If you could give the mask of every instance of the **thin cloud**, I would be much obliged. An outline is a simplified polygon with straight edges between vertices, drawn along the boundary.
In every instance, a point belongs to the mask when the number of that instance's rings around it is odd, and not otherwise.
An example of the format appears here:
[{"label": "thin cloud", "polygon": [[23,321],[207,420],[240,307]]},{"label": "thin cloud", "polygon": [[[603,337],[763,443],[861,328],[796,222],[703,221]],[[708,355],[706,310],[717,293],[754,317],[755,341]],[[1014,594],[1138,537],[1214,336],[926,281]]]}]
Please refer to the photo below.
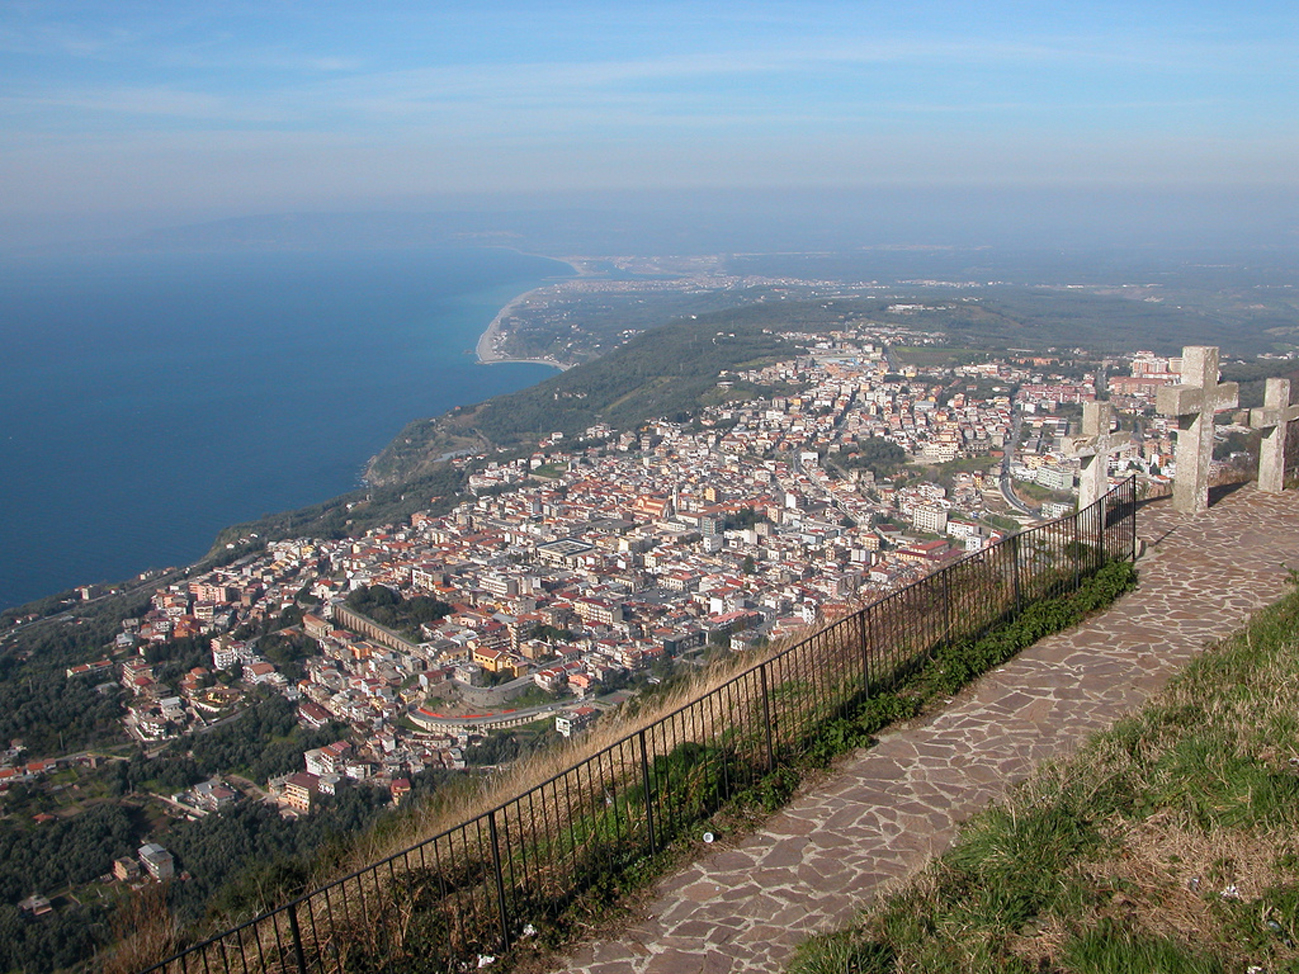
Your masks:
[{"label": "thin cloud", "polygon": [[112,115],[137,116],[164,116],[169,118],[230,123],[282,123],[289,119],[284,113],[234,102],[227,97],[161,87],[134,87],[136,88],[71,90],[30,95],[0,97],[0,112],[11,115],[30,113],[45,113],[56,109]]}]

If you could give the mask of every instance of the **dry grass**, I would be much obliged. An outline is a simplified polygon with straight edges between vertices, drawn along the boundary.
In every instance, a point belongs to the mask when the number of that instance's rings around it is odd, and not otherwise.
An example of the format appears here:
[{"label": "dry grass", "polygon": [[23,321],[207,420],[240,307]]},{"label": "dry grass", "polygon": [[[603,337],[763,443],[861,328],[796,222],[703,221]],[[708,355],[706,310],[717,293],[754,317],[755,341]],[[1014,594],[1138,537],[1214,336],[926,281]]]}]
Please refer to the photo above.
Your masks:
[{"label": "dry grass", "polygon": [[[1096,927],[1104,920],[1175,942],[1215,944],[1231,941],[1232,927],[1214,899],[1257,903],[1274,887],[1294,877],[1278,865],[1286,852],[1295,852],[1295,836],[1288,832],[1256,833],[1244,830],[1219,830],[1209,834],[1177,822],[1166,809],[1137,824],[1115,817],[1101,830],[1106,838],[1106,855],[1076,864],[1071,879],[1090,889],[1103,892],[1075,914],[1048,914],[1009,938],[1008,950],[1034,966],[1044,958],[1061,958],[1080,926]],[[1273,958],[1286,964],[1299,958],[1299,952],[1280,943]]]},{"label": "dry grass", "polygon": [[817,972],[855,943],[857,970],[1116,972],[1122,970],[1299,970],[1299,617],[1299,591],[1254,618],[1245,630],[1202,656],[1136,715],[1095,739],[1069,760],[1046,767],[1013,792],[1011,801],[974,819],[947,855],[874,902],[857,929],[804,946],[791,971]]},{"label": "dry grass", "polygon": [[[662,721],[669,715],[725,685],[741,673],[767,661],[809,634],[810,630],[764,648],[760,655],[746,654],[720,659],[655,697],[630,716],[618,710],[596,724],[590,731],[546,751],[535,753],[504,768],[486,781],[475,782],[473,793],[456,792],[452,801],[431,803],[425,811],[408,817],[399,827],[385,834],[369,836],[357,845],[349,859],[334,875],[340,875],[396,854],[490,811],[566,772],[627,737]],[[704,714],[695,729],[698,737],[712,737],[726,729],[712,716]],[[651,760],[658,755],[651,751]]]},{"label": "dry grass", "polygon": [[164,888],[150,883],[145,889],[125,902],[114,917],[114,945],[112,951],[103,957],[99,968],[100,974],[135,974],[173,952],[178,947],[178,931],[166,905]]}]

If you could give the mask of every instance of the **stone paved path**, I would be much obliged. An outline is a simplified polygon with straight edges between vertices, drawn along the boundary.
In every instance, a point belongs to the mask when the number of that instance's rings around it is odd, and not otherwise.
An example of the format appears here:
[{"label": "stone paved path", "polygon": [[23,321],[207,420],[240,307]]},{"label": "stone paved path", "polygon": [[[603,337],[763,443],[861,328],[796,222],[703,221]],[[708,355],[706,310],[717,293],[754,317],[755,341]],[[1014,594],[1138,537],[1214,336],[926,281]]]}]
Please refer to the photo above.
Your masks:
[{"label": "stone paved path", "polygon": [[1299,494],[1265,495],[1248,486],[1222,497],[1205,515],[1178,516],[1167,499],[1147,504],[1138,513],[1138,534],[1145,543],[1138,588],[1088,624],[1044,640],[977,682],[942,713],[884,737],[876,747],[851,756],[813,793],[798,798],[759,833],[716,851],[658,885],[643,917],[634,920],[619,938],[579,948],[560,970],[595,974],[685,974],[782,970],[794,946],[809,935],[846,924],[882,883],[909,875],[949,844],[959,824],[1047,758],[1069,752],[1088,735],[1136,708],[1202,648],[1239,627],[1251,612],[1279,598],[1286,589],[1283,562],[1299,568]]}]

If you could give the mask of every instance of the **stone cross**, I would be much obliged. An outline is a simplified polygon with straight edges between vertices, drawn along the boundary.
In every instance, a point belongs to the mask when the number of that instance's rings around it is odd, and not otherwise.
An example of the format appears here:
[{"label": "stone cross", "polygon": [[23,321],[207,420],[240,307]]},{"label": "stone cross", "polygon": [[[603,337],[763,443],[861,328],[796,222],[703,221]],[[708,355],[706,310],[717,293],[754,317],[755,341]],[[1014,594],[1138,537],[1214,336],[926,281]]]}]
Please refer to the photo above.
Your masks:
[{"label": "stone cross", "polygon": [[1270,378],[1266,382],[1264,407],[1250,410],[1250,425],[1254,429],[1263,431],[1260,449],[1258,488],[1263,492],[1278,493],[1282,492],[1285,467],[1285,448],[1289,423],[1299,419],[1299,404],[1290,405],[1290,379]]},{"label": "stone cross", "polygon": [[1111,402],[1083,402],[1082,436],[1065,440],[1066,452],[1080,460],[1080,476],[1078,510],[1084,510],[1105,494],[1108,483],[1108,456],[1130,446],[1131,434],[1123,431],[1110,433],[1114,412]]},{"label": "stone cross", "polygon": [[1184,513],[1198,513],[1208,509],[1208,474],[1212,457],[1215,413],[1238,405],[1238,383],[1219,383],[1219,348],[1212,346],[1187,346],[1182,351],[1182,384],[1158,388],[1156,403],[1158,413],[1177,419],[1179,431],[1175,454],[1176,470],[1173,493],[1174,509]]}]

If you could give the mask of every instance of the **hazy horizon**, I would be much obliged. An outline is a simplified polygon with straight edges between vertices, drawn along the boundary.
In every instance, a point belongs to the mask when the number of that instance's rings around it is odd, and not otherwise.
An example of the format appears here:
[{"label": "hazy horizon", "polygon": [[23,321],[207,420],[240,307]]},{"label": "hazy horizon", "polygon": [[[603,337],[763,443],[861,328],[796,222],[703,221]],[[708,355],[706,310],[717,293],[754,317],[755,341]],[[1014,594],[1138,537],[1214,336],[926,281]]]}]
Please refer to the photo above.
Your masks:
[{"label": "hazy horizon", "polygon": [[142,212],[48,219],[39,215],[0,215],[0,252],[9,256],[55,254],[69,250],[135,251],[280,249],[374,249],[465,244],[506,246],[558,256],[629,253],[859,252],[882,248],[1024,250],[1178,255],[1194,253],[1226,259],[1248,253],[1299,254],[1299,194],[1255,190],[1021,189],[966,187],[836,189],[788,187],[778,193],[766,190],[685,190],[613,194],[543,194],[413,200],[373,207],[254,211],[249,213],[177,215]]},{"label": "hazy horizon", "polygon": [[[162,228],[276,214],[359,212],[595,212],[660,221],[749,219],[749,247],[816,244],[818,220],[852,247],[876,244],[1049,245],[1054,227],[1065,246],[1111,238],[1125,247],[1235,237],[1233,243],[1290,247],[1299,223],[1298,10],[1279,3],[1083,3],[1055,10],[1016,1],[974,5],[934,0],[911,5],[759,2],[711,5],[494,2],[454,8],[400,2],[365,8],[348,3],[178,4],[59,0],[37,3],[0,2],[0,185],[0,244],[6,251],[95,238],[119,240]],[[879,225],[841,234],[854,220]]]}]

